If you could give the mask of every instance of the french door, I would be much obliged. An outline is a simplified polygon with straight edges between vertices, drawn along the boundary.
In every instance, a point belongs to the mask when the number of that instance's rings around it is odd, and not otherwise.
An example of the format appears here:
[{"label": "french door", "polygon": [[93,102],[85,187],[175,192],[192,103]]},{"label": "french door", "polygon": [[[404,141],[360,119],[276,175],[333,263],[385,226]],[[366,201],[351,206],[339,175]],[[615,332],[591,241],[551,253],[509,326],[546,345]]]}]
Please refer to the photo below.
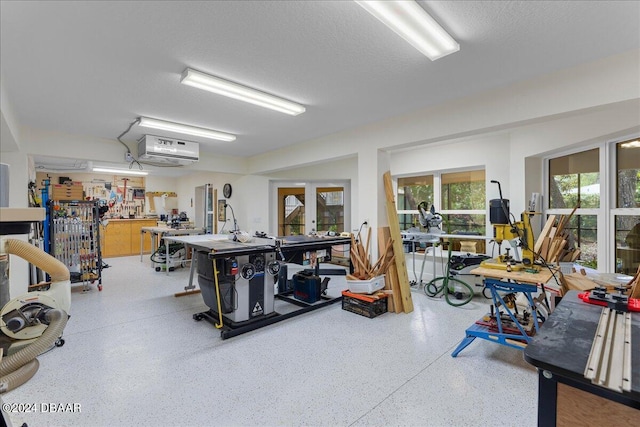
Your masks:
[{"label": "french door", "polygon": [[350,230],[350,185],[348,181],[332,182],[294,182],[278,181],[272,183],[272,194],[275,194],[273,229],[277,230],[277,234],[281,236],[296,235],[338,233]]}]

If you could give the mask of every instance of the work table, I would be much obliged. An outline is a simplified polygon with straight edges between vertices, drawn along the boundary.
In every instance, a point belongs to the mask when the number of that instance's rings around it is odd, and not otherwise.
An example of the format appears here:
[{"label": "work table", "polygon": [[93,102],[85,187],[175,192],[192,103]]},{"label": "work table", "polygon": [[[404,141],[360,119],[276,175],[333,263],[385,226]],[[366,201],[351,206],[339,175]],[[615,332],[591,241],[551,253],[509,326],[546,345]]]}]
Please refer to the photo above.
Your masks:
[{"label": "work table", "polygon": [[539,369],[539,399],[538,426],[567,425],[630,425],[628,421],[640,418],[640,313],[632,313],[631,334],[631,358],[632,372],[631,391],[619,393],[594,384],[583,376],[602,310],[600,306],[585,303],[577,297],[578,291],[569,291],[549,317],[524,351],[524,359]]}]

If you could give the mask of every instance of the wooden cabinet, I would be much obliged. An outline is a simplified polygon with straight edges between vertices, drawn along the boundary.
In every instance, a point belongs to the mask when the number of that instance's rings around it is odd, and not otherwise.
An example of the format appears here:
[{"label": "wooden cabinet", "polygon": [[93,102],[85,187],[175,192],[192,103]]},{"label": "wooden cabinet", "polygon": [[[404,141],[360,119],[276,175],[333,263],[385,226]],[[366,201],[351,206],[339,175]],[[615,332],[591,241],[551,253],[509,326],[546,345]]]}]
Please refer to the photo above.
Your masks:
[{"label": "wooden cabinet", "polygon": [[[102,256],[103,258],[123,256],[140,255],[140,242],[141,228],[156,226],[156,219],[124,219],[122,220],[109,220],[108,225],[104,228],[103,239],[104,243]],[[143,251],[148,254],[151,250],[151,238],[149,233],[144,233]]]},{"label": "wooden cabinet", "polygon": [[[157,220],[137,220],[131,223],[131,252],[134,254],[139,254],[141,249],[140,247],[141,243],[140,241],[141,231],[141,227],[155,227],[157,224]],[[143,253],[149,253],[152,251],[151,244],[151,233],[144,233],[143,238]]]}]

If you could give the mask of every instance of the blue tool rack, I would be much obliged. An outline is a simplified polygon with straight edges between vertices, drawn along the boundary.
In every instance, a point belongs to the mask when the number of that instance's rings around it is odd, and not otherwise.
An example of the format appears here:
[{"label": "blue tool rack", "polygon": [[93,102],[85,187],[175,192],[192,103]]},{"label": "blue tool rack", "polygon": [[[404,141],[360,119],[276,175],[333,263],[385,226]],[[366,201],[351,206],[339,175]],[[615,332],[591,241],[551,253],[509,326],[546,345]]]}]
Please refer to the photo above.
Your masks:
[{"label": "blue tool rack", "polygon": [[[487,326],[476,323],[466,329],[466,336],[452,353],[452,357],[456,357],[459,353],[477,338],[483,339],[507,346],[519,349],[523,349],[531,340],[531,336],[527,334],[525,326],[521,324],[513,310],[508,307],[501,293],[523,293],[527,298],[531,312],[535,334],[539,329],[539,325],[536,306],[533,295],[538,289],[536,285],[504,282],[494,279],[487,278],[485,281],[485,288],[490,290],[497,324],[497,331],[492,330]],[[518,332],[505,331],[505,327],[502,322],[500,311],[502,308],[517,328]]]}]

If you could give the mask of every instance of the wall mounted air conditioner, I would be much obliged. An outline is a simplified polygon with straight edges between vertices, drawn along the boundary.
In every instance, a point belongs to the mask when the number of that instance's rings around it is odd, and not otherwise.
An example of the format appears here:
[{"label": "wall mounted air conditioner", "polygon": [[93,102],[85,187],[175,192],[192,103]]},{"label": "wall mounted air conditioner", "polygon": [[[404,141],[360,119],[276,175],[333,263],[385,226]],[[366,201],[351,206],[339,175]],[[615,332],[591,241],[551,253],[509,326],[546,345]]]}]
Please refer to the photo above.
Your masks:
[{"label": "wall mounted air conditioner", "polygon": [[151,135],[144,135],[138,142],[138,159],[153,162],[174,165],[189,165],[199,160],[199,144],[195,142],[186,141],[170,138],[162,137]]}]

